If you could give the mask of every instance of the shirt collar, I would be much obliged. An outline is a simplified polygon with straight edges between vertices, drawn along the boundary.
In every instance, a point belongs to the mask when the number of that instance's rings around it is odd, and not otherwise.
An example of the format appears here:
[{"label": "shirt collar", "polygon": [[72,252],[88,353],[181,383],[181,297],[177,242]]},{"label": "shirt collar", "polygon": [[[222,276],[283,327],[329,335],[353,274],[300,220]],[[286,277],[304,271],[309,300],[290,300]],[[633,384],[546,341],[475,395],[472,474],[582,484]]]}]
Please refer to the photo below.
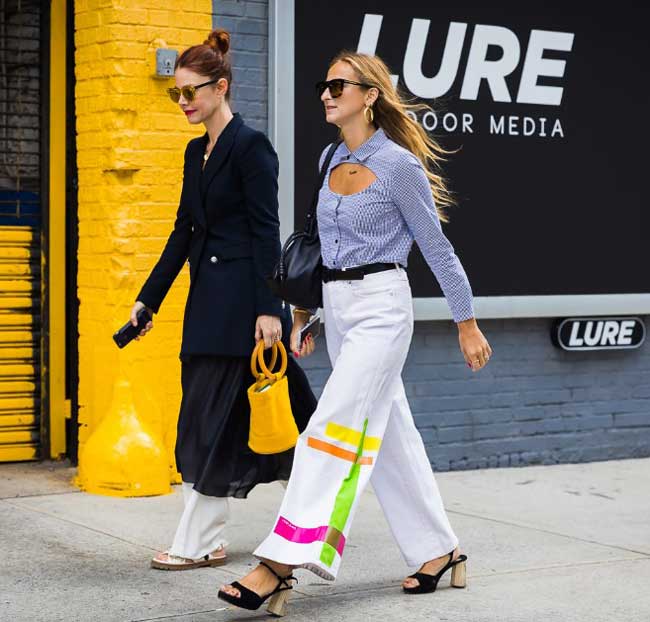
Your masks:
[{"label": "shirt collar", "polygon": [[337,161],[344,160],[349,160],[351,156],[359,162],[364,162],[372,155],[383,145],[389,140],[383,129],[378,128],[372,136],[355,150],[352,153],[348,148],[344,141],[341,145],[340,151],[337,155]]}]

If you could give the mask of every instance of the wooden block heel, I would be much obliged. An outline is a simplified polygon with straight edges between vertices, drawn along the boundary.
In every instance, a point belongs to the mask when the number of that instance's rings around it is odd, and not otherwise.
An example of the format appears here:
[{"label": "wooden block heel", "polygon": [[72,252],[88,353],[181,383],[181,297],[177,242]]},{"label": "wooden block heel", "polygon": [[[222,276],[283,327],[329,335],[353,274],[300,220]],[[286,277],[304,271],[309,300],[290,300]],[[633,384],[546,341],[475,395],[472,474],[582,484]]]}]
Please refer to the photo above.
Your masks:
[{"label": "wooden block heel", "polygon": [[410,576],[418,581],[418,585],[414,587],[403,587],[404,592],[411,594],[415,594],[430,593],[435,591],[441,577],[451,568],[451,586],[458,588],[464,588],[466,585],[466,569],[465,565],[467,558],[463,553],[453,560],[453,551],[448,554],[449,559],[440,571],[435,575],[431,575],[426,573],[418,572]]},{"label": "wooden block heel", "polygon": [[218,594],[218,598],[238,607],[249,610],[257,610],[268,598],[269,602],[267,609],[270,614],[280,617],[285,615],[289,594],[293,587],[291,582],[296,581],[295,577],[291,574],[287,576],[280,576],[273,568],[263,561],[261,561],[260,566],[264,567],[275,576],[278,582],[276,588],[271,592],[263,596],[247,588],[236,581],[233,582],[229,585],[239,591],[239,596],[235,596],[223,590],[219,590]]},{"label": "wooden block heel", "polygon": [[267,611],[271,614],[277,617],[283,617],[286,613],[287,608],[290,595],[290,590],[283,590],[273,595],[267,607]]},{"label": "wooden block heel", "polygon": [[466,588],[466,561],[461,561],[452,567],[451,578],[451,586],[457,588]]}]

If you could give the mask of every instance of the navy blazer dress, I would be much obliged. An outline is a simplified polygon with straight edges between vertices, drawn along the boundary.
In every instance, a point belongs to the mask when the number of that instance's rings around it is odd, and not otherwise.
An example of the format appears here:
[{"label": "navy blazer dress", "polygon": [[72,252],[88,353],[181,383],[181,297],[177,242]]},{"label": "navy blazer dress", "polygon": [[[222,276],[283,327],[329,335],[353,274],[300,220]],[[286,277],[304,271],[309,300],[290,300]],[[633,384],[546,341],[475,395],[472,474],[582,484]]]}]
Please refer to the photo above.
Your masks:
[{"label": "navy blazer dress", "polygon": [[[208,139],[207,135],[191,140],[186,149],[182,194],[174,228],[159,259],[137,298],[156,312],[185,262],[189,261],[191,282],[185,310],[181,356],[182,399],[178,421],[175,454],[177,467],[183,479],[203,495],[244,498],[256,484],[289,478],[294,450],[272,455],[256,455],[247,447],[250,413],[246,390],[254,381],[248,361],[254,347],[254,327],[258,315],[278,316],[282,319],[284,344],[288,347],[291,325],[289,309],[271,293],[266,281],[279,257],[280,249],[277,192],[278,158],[265,135],[246,126],[239,115],[234,116],[219,137],[203,170],[203,157]],[[316,406],[316,400],[303,371],[290,355],[287,371],[292,412],[300,431],[304,430]]]},{"label": "navy blazer dress", "polygon": [[235,114],[219,137],[203,170],[203,157],[208,139],[207,133],[190,141],[186,147],[182,193],[174,228],[158,261],[137,298],[156,313],[184,263],[189,261],[191,283],[185,309],[181,355],[249,356],[254,346],[254,327],[258,315],[280,316],[283,326],[283,340],[287,347],[291,326],[289,308],[273,295],[266,282],[280,255],[279,223],[277,194],[278,158],[269,140],[264,134],[245,125],[239,114]]}]

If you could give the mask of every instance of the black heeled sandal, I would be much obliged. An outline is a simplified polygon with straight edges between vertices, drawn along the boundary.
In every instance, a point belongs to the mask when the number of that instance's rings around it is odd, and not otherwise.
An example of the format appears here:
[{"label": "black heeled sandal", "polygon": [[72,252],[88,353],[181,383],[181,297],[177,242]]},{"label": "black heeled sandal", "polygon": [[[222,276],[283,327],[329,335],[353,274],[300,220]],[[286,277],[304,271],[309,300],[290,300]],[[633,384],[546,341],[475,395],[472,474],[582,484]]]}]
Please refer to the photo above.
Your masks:
[{"label": "black heeled sandal", "polygon": [[280,576],[271,566],[261,560],[260,564],[269,570],[278,580],[277,587],[270,593],[263,597],[242,585],[236,581],[229,584],[241,592],[239,597],[231,595],[219,589],[218,598],[238,607],[249,610],[258,610],[266,600],[270,598],[267,611],[275,616],[280,617],[285,615],[287,605],[289,597],[289,592],[294,587],[288,582],[297,580],[292,574],[285,577]]},{"label": "black heeled sandal", "polygon": [[453,559],[453,550],[449,555],[449,560],[441,570],[435,575],[418,572],[408,577],[413,578],[419,582],[418,586],[410,588],[403,586],[404,592],[412,594],[430,593],[435,591],[439,581],[442,576],[447,570],[452,569],[451,578],[451,586],[457,588],[464,588],[466,585],[466,564],[467,556],[463,554],[459,555],[457,559]]}]

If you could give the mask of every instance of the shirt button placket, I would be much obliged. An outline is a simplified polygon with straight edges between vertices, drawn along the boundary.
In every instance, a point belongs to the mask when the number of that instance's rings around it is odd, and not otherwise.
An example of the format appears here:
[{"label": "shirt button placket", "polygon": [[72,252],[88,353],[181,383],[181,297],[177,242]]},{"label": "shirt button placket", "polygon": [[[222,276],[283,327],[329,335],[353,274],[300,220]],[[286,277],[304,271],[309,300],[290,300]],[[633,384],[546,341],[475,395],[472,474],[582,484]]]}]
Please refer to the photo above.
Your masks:
[{"label": "shirt button placket", "polygon": [[337,237],[334,242],[336,246],[335,251],[335,255],[334,266],[338,262],[336,261],[339,257],[340,245],[339,246],[340,232],[340,227],[338,221],[338,213],[339,207],[342,201],[342,197],[338,197],[336,206],[335,211],[335,219],[337,231]]}]

